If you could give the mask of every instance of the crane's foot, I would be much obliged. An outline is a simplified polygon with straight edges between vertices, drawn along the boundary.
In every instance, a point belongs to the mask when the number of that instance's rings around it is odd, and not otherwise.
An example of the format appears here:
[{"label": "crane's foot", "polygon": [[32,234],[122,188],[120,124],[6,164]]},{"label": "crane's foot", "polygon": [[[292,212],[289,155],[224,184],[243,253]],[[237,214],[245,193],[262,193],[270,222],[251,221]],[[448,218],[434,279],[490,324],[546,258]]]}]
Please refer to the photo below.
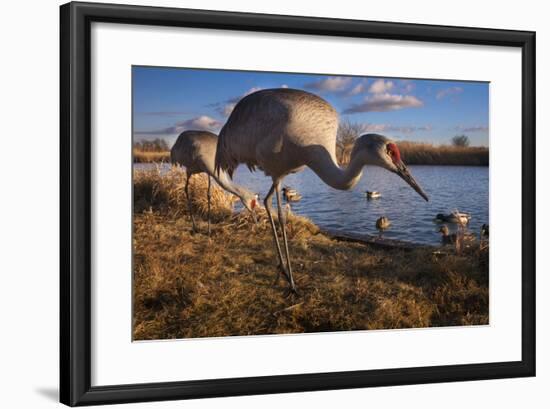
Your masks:
[{"label": "crane's foot", "polygon": [[300,295],[295,286],[293,287],[288,287],[285,291],[283,295],[284,298],[288,298],[291,296],[300,297]]},{"label": "crane's foot", "polygon": [[283,266],[279,263],[277,266],[278,272],[277,270],[276,276],[274,280],[273,285],[278,285],[282,276],[283,278],[284,276],[285,280],[288,275],[285,267]]},{"label": "crane's foot", "polygon": [[198,230],[195,222],[194,221],[193,219],[192,221],[192,225],[191,234],[193,235],[198,233]]}]

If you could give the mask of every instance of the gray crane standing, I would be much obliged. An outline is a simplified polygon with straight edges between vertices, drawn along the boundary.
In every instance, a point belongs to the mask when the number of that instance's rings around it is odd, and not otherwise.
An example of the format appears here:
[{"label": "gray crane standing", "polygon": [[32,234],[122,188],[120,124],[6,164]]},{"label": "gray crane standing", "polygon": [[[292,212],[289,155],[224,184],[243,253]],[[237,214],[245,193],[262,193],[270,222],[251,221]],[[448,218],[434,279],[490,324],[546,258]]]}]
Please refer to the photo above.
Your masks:
[{"label": "gray crane standing", "polygon": [[197,230],[189,193],[189,181],[192,175],[205,172],[208,176],[208,188],[207,192],[208,204],[208,236],[211,232],[210,222],[211,200],[211,177],[213,177],[220,186],[227,191],[237,196],[249,211],[254,212],[258,199],[257,195],[240,186],[236,185],[231,179],[225,171],[214,172],[216,151],[218,138],[215,134],[205,131],[190,130],[181,132],[171,150],[171,163],[178,164],[186,167],[186,171],[185,192],[194,234]]},{"label": "gray crane standing", "polygon": [[[257,91],[242,98],[235,107],[219,135],[215,163],[216,172],[227,172],[231,177],[238,164],[245,163],[251,171],[258,167],[271,177],[273,182],[264,202],[270,221],[281,268],[290,286],[290,292],[296,293],[296,287],[293,278],[281,201],[280,185],[283,178],[288,174],[297,172],[308,166],[329,186],[342,190],[351,189],[359,180],[364,166],[368,164],[380,166],[398,175],[427,201],[428,197],[414,179],[401,159],[399,150],[395,143],[383,136],[376,134],[361,135],[354,144],[349,165],[345,168],[340,168],[337,163],[335,151],[338,122],[338,114],[328,102],[316,95],[300,90],[282,88]],[[285,252],[286,264],[283,257],[276,228],[271,211],[273,192],[276,192],[279,220]]]}]

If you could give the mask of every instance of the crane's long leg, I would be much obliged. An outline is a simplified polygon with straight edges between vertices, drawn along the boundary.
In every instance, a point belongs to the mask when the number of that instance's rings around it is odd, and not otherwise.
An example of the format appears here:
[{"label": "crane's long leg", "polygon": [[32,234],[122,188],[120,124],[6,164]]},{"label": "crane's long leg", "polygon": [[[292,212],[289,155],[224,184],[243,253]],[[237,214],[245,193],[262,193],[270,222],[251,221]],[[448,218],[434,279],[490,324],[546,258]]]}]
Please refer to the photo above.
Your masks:
[{"label": "crane's long leg", "polygon": [[192,209],[192,205],[189,193],[189,188],[188,190],[189,185],[189,181],[192,175],[192,173],[187,173],[185,188],[186,199],[188,204],[188,209],[192,223],[193,234],[194,232],[195,234],[197,230],[196,227]]},{"label": "crane's long leg", "polygon": [[280,188],[280,184],[278,181],[275,186],[277,197],[278,214],[279,222],[282,232],[284,245],[287,264],[287,276],[290,286],[290,291],[296,294],[297,293],[295,285],[293,278],[288,246],[288,242],[286,233],[285,220],[283,213],[282,206],[282,202]]},{"label": "crane's long leg", "polygon": [[209,173],[208,176],[208,188],[207,192],[208,204],[208,236],[210,236],[211,232],[211,177]]},{"label": "crane's long leg", "polygon": [[[264,199],[264,204],[271,224],[274,241],[276,246],[279,259],[279,266],[288,280],[288,275],[285,266],[284,260],[282,254],[281,248],[279,242],[278,235],[274,220],[271,212],[272,208],[272,197],[275,190],[275,182],[271,187],[269,191]],[[277,276],[275,282],[276,284],[279,280],[281,272],[277,270]]]}]

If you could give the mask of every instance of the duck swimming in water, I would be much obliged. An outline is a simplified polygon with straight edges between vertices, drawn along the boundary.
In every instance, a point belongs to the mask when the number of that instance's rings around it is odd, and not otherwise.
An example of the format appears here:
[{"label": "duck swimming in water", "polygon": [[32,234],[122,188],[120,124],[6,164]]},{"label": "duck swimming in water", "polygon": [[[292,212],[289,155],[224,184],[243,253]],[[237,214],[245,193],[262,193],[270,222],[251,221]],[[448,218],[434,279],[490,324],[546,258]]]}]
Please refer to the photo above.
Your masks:
[{"label": "duck swimming in water", "polygon": [[489,225],[485,223],[481,226],[480,233],[479,244],[479,248],[480,250],[484,250],[488,248],[489,244]]},{"label": "duck swimming in water", "polygon": [[300,201],[302,197],[297,191],[297,190],[287,187],[283,187],[282,192],[284,197],[287,202],[293,202]]},{"label": "duck swimming in water", "polygon": [[367,200],[368,199],[380,198],[381,196],[380,192],[376,191],[366,191]]},{"label": "duck swimming in water", "polygon": [[489,225],[485,223],[484,223],[481,228],[480,234],[481,238],[489,238]]},{"label": "duck swimming in water", "polygon": [[462,213],[457,211],[447,215],[440,213],[436,215],[435,220],[436,222],[440,222],[442,223],[444,222],[451,223],[464,224],[462,225],[468,224],[471,218],[471,215],[467,213]]},{"label": "duck swimming in water", "polygon": [[376,220],[376,228],[381,231],[386,229],[390,227],[391,223],[389,219],[385,216],[383,216]]},{"label": "duck swimming in water", "polygon": [[448,228],[445,224],[443,227],[442,225],[438,231],[442,234],[442,243],[445,244],[456,244],[458,237],[456,233],[450,234]]}]

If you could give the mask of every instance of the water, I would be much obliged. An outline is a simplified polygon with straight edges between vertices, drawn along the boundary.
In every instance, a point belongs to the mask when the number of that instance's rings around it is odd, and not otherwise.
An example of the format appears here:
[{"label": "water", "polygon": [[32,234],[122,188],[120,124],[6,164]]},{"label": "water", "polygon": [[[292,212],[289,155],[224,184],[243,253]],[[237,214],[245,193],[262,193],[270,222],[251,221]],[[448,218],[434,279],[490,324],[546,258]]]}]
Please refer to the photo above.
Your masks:
[{"label": "water", "polygon": [[[340,191],[327,186],[317,175],[307,168],[303,171],[286,177],[282,184],[297,189],[302,196],[302,201],[291,203],[293,213],[307,217],[321,227],[353,233],[379,235],[374,223],[380,216],[387,216],[392,223],[391,227],[383,233],[383,237],[425,244],[439,244],[442,236],[437,231],[439,225],[433,222],[437,213],[449,213],[456,209],[473,215],[467,229],[478,234],[482,223],[488,223],[489,167],[435,166],[410,166],[410,171],[429,197],[430,201],[426,202],[399,177],[378,167],[365,167],[361,180],[354,189],[347,191]],[[235,181],[254,192],[258,192],[262,201],[271,185],[271,179],[264,176],[262,171],[251,173],[245,166],[240,166],[235,173]],[[367,190],[381,192],[382,198],[367,200],[365,193]],[[450,230],[454,231],[454,226],[450,224]]]}]

